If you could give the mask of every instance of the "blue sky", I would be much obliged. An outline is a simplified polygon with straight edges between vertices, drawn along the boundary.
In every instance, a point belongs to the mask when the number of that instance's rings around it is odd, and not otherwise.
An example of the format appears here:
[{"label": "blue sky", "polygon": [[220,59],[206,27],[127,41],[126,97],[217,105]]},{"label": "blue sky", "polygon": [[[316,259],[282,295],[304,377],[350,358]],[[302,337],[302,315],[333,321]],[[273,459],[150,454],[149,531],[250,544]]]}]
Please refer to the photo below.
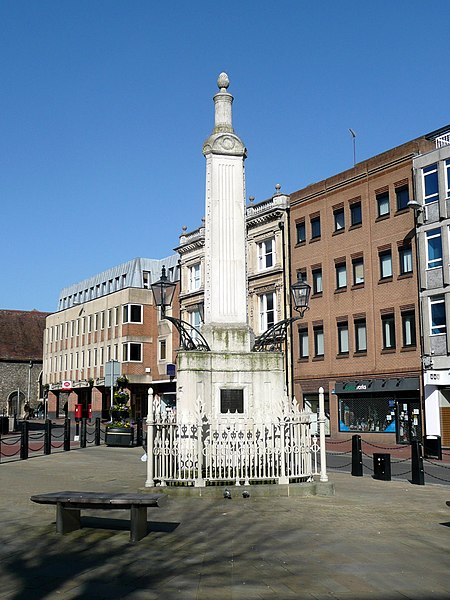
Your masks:
[{"label": "blue sky", "polygon": [[0,0],[0,200],[2,229],[0,308],[55,311],[60,289],[134,257],[162,258],[172,253],[184,224],[190,230],[199,226],[204,212],[204,159],[201,146],[213,127],[213,101],[218,73],[227,71],[234,100],[233,125],[249,150],[246,164],[247,194],[259,201],[271,196],[278,182],[286,194],[353,166],[353,150],[349,127],[356,131],[357,160],[364,159],[450,123],[449,34],[450,4],[449,0],[305,1],[229,0],[221,3],[208,1],[94,0]]}]

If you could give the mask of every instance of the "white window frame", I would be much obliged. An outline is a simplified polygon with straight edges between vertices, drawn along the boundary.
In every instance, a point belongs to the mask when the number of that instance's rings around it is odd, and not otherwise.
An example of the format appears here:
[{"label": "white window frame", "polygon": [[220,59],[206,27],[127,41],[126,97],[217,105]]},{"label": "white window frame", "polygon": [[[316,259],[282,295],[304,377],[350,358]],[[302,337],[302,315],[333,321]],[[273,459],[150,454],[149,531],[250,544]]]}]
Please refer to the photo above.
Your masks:
[{"label": "white window frame", "polygon": [[[122,324],[143,324],[143,305],[135,303],[130,303],[122,306],[122,319],[123,317]],[[140,321],[135,320],[131,320],[132,308],[134,307],[139,307],[140,311]]]},{"label": "white window frame", "polygon": [[277,301],[276,292],[268,292],[270,293],[261,294],[259,297],[259,308],[260,318],[259,322],[260,328],[260,333],[265,332],[272,324],[272,323],[268,324],[268,310],[267,306],[269,298],[272,298],[273,307],[273,324],[277,323]]},{"label": "white window frame", "polygon": [[436,174],[436,178],[439,186],[438,168],[438,163],[433,163],[435,164],[428,165],[422,169],[422,175],[424,198],[424,204],[430,204],[439,200],[439,187],[437,192],[432,194],[426,195],[426,177],[431,175]]},{"label": "white window frame", "polygon": [[[122,362],[126,362],[143,363],[143,344],[140,342],[127,342],[122,344]],[[131,353],[131,346],[140,346],[140,360],[130,359]]]},{"label": "white window frame", "polygon": [[201,288],[201,263],[197,262],[189,267],[189,291],[193,291],[197,290]]},{"label": "white window frame", "polygon": [[[443,295],[433,296],[429,298],[429,314],[430,332],[430,336],[441,335],[447,333],[446,324],[446,316],[445,299]],[[433,326],[433,321],[432,317],[433,313],[433,306],[439,305],[443,305],[444,309],[444,324],[440,325]]]},{"label": "white window frame", "polygon": [[276,254],[275,237],[273,236],[258,243],[257,247],[258,249],[258,270],[261,271],[274,267],[276,262]]},{"label": "white window frame", "polygon": [[[426,260],[427,270],[429,270],[437,268],[441,268],[443,264],[443,258],[442,237],[442,233],[440,228],[436,228],[431,230],[426,231]],[[430,240],[439,238],[441,243],[441,257],[436,259],[429,259],[429,244]]]}]

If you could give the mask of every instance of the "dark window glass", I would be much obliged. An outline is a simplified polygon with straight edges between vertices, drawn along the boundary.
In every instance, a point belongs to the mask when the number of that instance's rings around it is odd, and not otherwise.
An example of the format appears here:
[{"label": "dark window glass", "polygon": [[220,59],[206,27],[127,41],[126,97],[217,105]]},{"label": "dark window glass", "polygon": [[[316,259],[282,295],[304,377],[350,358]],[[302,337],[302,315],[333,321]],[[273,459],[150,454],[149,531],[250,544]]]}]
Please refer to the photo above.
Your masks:
[{"label": "dark window glass", "polygon": [[301,222],[296,224],[297,239],[297,243],[300,243],[305,242],[306,238],[306,233],[305,222]]},{"label": "dark window glass", "polygon": [[403,347],[416,346],[416,336],[415,315],[414,311],[410,311],[402,313],[402,323]]},{"label": "dark window glass", "polygon": [[344,209],[342,208],[334,211],[334,230],[337,231],[343,230],[345,227],[345,218]]},{"label": "dark window glass", "polygon": [[359,202],[355,203],[350,206],[351,218],[351,225],[353,226],[358,225],[362,223],[362,214],[361,203]]},{"label": "dark window glass", "polygon": [[320,217],[315,217],[311,219],[311,238],[314,239],[320,238],[321,234]]},{"label": "dark window glass", "polygon": [[407,185],[400,187],[395,190],[397,206],[397,210],[401,210],[406,209],[409,201],[409,190]]},{"label": "dark window glass", "polygon": [[382,192],[384,193],[377,194],[376,199],[377,199],[377,203],[378,215],[379,217],[383,216],[388,215],[390,211],[389,198],[389,193],[387,192]]},{"label": "dark window glass", "polygon": [[396,347],[395,332],[395,321],[393,315],[383,315],[382,318],[383,342],[383,349],[393,349]]}]

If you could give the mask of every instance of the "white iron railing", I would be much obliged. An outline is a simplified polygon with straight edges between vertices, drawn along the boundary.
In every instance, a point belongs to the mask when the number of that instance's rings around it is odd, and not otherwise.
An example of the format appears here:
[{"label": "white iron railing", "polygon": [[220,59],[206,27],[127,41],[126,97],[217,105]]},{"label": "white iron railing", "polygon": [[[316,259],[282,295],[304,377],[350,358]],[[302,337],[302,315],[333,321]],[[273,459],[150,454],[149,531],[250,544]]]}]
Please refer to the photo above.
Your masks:
[{"label": "white iron railing", "polygon": [[446,146],[450,145],[450,133],[447,133],[441,136],[440,136],[435,139],[436,147],[437,149]]},{"label": "white iron railing", "polygon": [[146,486],[179,484],[199,487],[215,483],[233,483],[237,485],[248,485],[252,482],[288,483],[294,481],[311,481],[314,475],[319,475],[319,459],[320,445],[316,436],[311,436],[311,413],[297,409],[295,400],[279,417],[267,423],[257,419],[239,420],[229,413],[219,420],[208,419],[203,413],[200,400],[196,416],[178,422],[172,413],[161,414],[158,398],[149,400],[153,415],[147,421],[148,469]]}]

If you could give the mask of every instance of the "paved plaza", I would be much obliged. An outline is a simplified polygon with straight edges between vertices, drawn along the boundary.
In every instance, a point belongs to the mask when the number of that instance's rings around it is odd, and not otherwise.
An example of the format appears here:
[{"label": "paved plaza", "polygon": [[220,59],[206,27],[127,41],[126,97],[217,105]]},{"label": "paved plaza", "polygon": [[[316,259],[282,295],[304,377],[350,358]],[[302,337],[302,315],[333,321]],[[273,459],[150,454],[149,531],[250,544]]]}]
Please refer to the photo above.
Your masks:
[{"label": "paved plaza", "polygon": [[442,600],[450,598],[450,508],[445,504],[450,498],[450,488],[439,485],[416,486],[400,481],[377,481],[368,476],[355,478],[343,473],[328,473],[337,493],[330,497],[242,497],[242,489],[232,488],[233,498],[170,498],[163,508],[148,509],[149,534],[136,545],[129,542],[128,511],[88,512],[82,519],[83,529],[63,536],[55,532],[55,508],[30,503],[31,494],[65,490],[106,491],[136,491],[144,486],[146,465],[140,461],[141,448],[111,448],[100,446],[0,465],[0,527],[1,535],[0,598],[11,600],[53,599],[169,599],[188,600],[243,599],[389,600],[393,599]]}]

